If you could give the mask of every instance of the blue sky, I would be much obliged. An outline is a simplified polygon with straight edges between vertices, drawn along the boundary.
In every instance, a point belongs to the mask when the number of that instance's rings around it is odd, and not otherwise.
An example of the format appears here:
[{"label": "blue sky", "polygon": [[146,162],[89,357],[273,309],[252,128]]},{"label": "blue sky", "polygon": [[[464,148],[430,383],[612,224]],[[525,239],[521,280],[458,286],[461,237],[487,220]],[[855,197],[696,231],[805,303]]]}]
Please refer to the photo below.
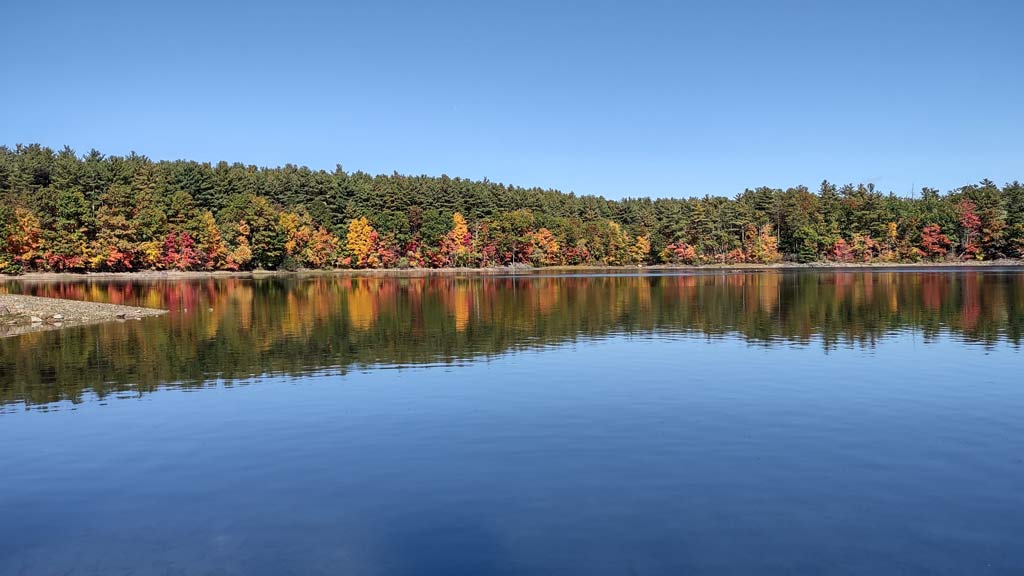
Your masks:
[{"label": "blue sky", "polygon": [[445,174],[610,196],[734,195],[746,187],[869,181],[900,194],[925,185],[946,189],[988,177],[1000,183],[1024,177],[1024,46],[1018,38],[1024,3],[1006,2],[413,2],[36,2],[6,2],[0,30],[5,59],[0,100],[0,144],[33,142],[122,155],[132,150],[156,159],[228,160],[263,165],[291,163],[378,173]]}]

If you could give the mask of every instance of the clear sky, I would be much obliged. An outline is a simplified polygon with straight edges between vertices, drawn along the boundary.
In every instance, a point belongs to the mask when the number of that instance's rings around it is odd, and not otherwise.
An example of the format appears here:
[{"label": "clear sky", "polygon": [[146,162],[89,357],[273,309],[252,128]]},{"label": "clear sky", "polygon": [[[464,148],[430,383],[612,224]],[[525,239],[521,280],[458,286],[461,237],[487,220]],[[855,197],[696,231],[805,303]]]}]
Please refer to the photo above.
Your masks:
[{"label": "clear sky", "polygon": [[133,150],[155,159],[229,160],[262,165],[303,164],[319,168],[460,176],[609,196],[734,195],[746,187],[869,181],[900,194],[925,185],[946,189],[989,177],[999,183],[1024,178],[1024,1],[829,2],[618,2],[495,1],[457,2],[69,2],[3,0],[0,35],[5,54],[0,85],[0,144],[38,143],[120,155]]}]

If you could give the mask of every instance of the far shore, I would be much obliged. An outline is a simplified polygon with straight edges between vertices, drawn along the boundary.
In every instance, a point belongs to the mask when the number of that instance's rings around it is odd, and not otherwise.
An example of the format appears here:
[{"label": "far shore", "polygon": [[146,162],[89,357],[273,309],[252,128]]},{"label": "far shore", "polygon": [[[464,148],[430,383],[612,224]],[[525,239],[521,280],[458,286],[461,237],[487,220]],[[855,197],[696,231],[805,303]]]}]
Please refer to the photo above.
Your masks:
[{"label": "far shore", "polygon": [[967,268],[1024,267],[1024,259],[1001,259],[989,261],[959,261],[896,263],[871,262],[861,263],[818,262],[810,263],[783,262],[772,264],[730,264],[619,266],[577,265],[534,267],[526,265],[479,268],[419,268],[397,269],[306,269],[294,271],[274,270],[230,271],[209,271],[147,270],[131,272],[87,272],[83,273],[35,272],[14,276],[0,276],[0,281],[70,281],[111,279],[166,280],[216,278],[250,278],[312,276],[406,277],[447,276],[490,276],[568,274],[627,274],[717,271],[730,272],[788,270],[887,269],[960,269]]}]

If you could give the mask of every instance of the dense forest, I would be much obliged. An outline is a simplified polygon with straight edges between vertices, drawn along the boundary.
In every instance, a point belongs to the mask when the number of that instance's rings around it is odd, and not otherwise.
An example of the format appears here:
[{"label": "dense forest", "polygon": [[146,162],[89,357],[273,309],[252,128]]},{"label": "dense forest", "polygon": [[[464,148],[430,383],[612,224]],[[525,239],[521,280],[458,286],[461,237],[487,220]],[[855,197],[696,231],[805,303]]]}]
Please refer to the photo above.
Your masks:
[{"label": "dense forest", "polygon": [[483,267],[522,263],[540,266],[589,264],[608,265],[804,262],[896,262],[1017,258],[1024,256],[1024,185],[1014,181],[1001,187],[987,180],[944,193],[925,187],[911,198],[879,192],[873,185],[836,185],[824,181],[816,192],[804,187],[747,189],[733,198],[710,196],[690,198],[626,198],[619,200],[441,176],[371,175],[361,172],[315,170],[292,165],[269,169],[228,162],[153,161],[141,155],[106,156],[95,150],[81,157],[68,147],[58,151],[37,144],[0,147],[0,272],[13,274],[30,271],[220,270],[338,268]]}]

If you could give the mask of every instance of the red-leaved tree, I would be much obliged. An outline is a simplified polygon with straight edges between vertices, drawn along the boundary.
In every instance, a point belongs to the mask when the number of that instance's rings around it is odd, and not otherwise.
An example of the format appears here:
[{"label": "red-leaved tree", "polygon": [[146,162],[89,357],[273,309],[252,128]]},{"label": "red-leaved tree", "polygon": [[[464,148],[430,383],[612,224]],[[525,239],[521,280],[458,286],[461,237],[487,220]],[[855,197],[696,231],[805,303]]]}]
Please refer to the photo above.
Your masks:
[{"label": "red-leaved tree", "polygon": [[168,234],[163,243],[161,261],[162,266],[167,269],[190,270],[199,265],[203,260],[201,253],[196,249],[195,242],[191,235],[187,232],[182,231],[178,232],[173,231]]},{"label": "red-leaved tree", "polygon": [[971,259],[978,258],[981,254],[981,250],[978,241],[981,229],[981,219],[976,212],[977,208],[974,202],[970,200],[964,199],[957,206],[960,220],[960,224],[963,230],[963,249],[960,256],[965,259]]},{"label": "red-leaved tree", "polygon": [[951,246],[951,242],[947,235],[943,234],[938,224],[931,224],[923,228],[921,234],[921,247],[926,256],[934,260],[940,259],[947,254]]}]

